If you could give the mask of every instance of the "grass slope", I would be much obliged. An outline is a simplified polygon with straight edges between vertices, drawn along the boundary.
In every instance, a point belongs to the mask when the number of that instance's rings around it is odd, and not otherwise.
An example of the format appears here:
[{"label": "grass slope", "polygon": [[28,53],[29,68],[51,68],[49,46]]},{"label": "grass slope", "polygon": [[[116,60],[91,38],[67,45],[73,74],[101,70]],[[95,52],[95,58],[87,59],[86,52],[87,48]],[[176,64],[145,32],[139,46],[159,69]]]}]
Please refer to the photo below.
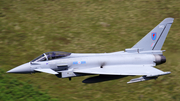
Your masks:
[{"label": "grass slope", "polygon": [[1,91],[0,96],[0,101],[16,101],[14,100],[23,101],[45,101],[49,100],[53,101],[57,101],[57,99],[54,99],[52,98],[47,94],[43,92],[36,90],[35,87],[34,87],[30,84],[26,83],[16,79],[4,74],[5,71],[1,70],[0,71],[0,93]]},{"label": "grass slope", "polygon": [[[85,53],[106,52],[112,52],[122,50],[126,48],[130,48],[160,22],[167,17],[172,17],[176,19],[174,21],[162,50],[168,50],[164,54],[167,58],[167,62],[164,64],[156,67],[164,71],[171,71],[172,74],[160,77],[158,79],[139,83],[130,84],[126,84],[126,82],[135,77],[128,77],[121,79],[115,80],[94,84],[84,84],[80,82],[89,76],[75,78],[70,82],[66,79],[59,79],[52,75],[43,73],[39,74],[5,74],[1,72],[1,75],[8,75],[23,82],[27,82],[28,83],[37,90],[47,92],[53,98],[65,101],[74,100],[97,101],[101,100],[106,101],[112,100],[117,101],[122,101],[126,100],[131,101],[137,100],[150,101],[160,101],[169,100],[180,101],[180,81],[179,77],[180,71],[180,64],[178,60],[180,60],[180,39],[179,41],[180,33],[180,9],[180,0],[101,0],[0,0],[0,68],[5,71],[15,67],[16,66],[29,61],[41,54],[50,51],[61,51]],[[8,81],[2,87],[8,87],[9,83]],[[13,95],[13,93],[8,93],[9,97]],[[15,98],[18,100],[21,98]]]}]

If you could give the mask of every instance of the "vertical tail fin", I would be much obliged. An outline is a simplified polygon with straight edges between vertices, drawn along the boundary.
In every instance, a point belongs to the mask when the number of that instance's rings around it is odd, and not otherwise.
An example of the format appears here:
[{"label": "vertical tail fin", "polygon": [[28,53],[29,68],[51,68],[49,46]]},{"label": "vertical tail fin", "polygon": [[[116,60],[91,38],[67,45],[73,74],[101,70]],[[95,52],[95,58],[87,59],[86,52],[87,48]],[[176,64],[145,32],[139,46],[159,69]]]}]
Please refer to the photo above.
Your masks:
[{"label": "vertical tail fin", "polygon": [[173,22],[174,18],[167,18],[165,19],[152,30],[137,43],[131,48],[134,48],[143,49],[143,51],[154,50],[161,50],[161,49],[163,45],[167,35],[171,26]]}]

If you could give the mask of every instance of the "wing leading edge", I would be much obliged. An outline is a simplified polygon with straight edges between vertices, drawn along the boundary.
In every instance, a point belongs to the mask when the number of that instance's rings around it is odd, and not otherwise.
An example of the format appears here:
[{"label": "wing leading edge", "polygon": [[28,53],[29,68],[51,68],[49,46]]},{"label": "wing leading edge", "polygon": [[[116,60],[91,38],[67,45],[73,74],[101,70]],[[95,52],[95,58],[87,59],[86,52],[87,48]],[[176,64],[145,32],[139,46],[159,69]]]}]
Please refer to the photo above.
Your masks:
[{"label": "wing leading edge", "polygon": [[111,66],[105,66],[102,68],[98,67],[83,69],[74,69],[74,72],[77,73],[95,74],[110,75],[145,75],[151,77],[155,76],[164,75],[168,73],[171,73],[169,72],[164,72],[151,66],[145,65],[146,66],[140,65],[115,65]]}]

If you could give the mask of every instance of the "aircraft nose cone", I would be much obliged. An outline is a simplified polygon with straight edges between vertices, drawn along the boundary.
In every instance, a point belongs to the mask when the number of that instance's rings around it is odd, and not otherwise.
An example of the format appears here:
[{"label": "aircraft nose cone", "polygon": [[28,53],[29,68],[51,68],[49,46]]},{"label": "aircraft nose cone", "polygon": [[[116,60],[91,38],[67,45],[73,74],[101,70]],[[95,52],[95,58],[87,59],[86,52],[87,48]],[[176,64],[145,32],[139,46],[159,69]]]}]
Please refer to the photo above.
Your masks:
[{"label": "aircraft nose cone", "polygon": [[9,73],[30,73],[31,71],[30,67],[30,63],[26,63],[24,64],[19,66],[12,69],[6,72]]}]

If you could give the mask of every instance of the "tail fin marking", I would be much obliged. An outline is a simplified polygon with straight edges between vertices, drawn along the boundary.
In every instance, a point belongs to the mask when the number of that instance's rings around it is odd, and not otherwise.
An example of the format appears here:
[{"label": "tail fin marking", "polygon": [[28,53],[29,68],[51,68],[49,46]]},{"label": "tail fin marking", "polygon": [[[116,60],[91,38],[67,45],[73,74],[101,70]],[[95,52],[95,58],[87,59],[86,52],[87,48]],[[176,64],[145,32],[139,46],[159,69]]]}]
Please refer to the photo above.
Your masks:
[{"label": "tail fin marking", "polygon": [[167,35],[172,24],[174,19],[172,18],[167,18],[165,19],[152,30],[137,43],[131,48],[143,49],[143,51],[154,50],[161,50],[162,47]]}]

